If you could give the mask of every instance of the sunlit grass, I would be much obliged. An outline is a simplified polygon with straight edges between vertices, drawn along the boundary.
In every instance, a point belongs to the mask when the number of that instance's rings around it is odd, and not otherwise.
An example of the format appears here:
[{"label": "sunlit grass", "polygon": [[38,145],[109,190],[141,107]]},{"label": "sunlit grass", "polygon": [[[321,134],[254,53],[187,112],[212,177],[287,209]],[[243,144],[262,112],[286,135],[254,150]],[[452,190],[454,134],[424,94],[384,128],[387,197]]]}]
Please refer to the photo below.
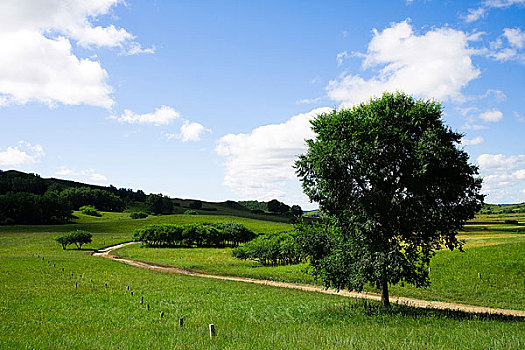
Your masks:
[{"label": "sunlit grass", "polygon": [[[235,349],[319,349],[364,348],[368,349],[445,348],[477,349],[482,348],[520,348],[525,342],[522,321],[508,317],[492,318],[478,317],[456,312],[424,310],[395,306],[391,312],[382,311],[375,302],[365,304],[342,297],[280,288],[162,273],[127,266],[111,260],[89,256],[89,251],[63,250],[52,241],[53,232],[2,232],[0,234],[0,348],[11,349],[27,348],[38,349]],[[92,248],[119,237],[113,233],[95,233]],[[211,340],[208,329],[210,323],[216,324],[217,336]],[[178,327],[179,317],[184,317],[184,327]],[[140,296],[144,296],[144,304],[140,304]],[[164,312],[164,319],[160,319],[160,311]]]}]

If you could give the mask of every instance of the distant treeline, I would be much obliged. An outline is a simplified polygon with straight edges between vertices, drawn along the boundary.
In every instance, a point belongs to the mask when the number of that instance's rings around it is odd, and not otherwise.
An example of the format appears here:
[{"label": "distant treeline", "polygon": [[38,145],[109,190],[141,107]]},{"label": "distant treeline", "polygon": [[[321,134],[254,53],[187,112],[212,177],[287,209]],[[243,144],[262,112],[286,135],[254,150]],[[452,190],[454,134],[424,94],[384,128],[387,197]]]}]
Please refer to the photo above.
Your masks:
[{"label": "distant treeline", "polygon": [[48,191],[55,191],[59,192],[71,188],[89,188],[89,189],[106,191],[118,197],[124,201],[132,201],[145,202],[147,195],[141,190],[136,191],[126,188],[117,188],[113,185],[107,186],[102,186],[92,185],[66,180],[50,178],[51,179],[43,179],[37,174],[25,173],[13,170],[5,171],[0,171],[0,195],[10,192],[17,193],[21,192],[41,195]]},{"label": "distant treeline", "polygon": [[135,191],[128,189],[118,189],[113,186],[107,187],[81,184],[71,181],[55,179],[42,179],[39,175],[22,173],[17,171],[0,171],[0,224],[51,224],[68,222],[72,217],[72,211],[86,205],[91,205],[99,210],[108,211],[124,211],[127,202],[140,200],[145,201],[147,197],[142,191]]},{"label": "distant treeline", "polygon": [[103,211],[122,211],[125,207],[124,201],[110,192],[102,190],[85,187],[79,188],[70,188],[66,189],[61,192],[55,191],[48,191],[43,194],[36,194],[24,192],[10,192],[0,195],[0,223],[5,224],[41,224],[64,223],[69,221],[72,217],[72,211],[86,205],[91,205]]},{"label": "distant treeline", "polygon": [[266,202],[258,201],[254,200],[246,201],[239,201],[238,203],[251,210],[255,212],[269,212],[275,214],[288,214],[294,216],[302,216],[302,208],[298,205],[294,205],[291,207],[282,202],[281,202],[276,199]]},{"label": "distant treeline", "polygon": [[225,223],[204,223],[180,225],[170,224],[164,224],[148,225],[135,231],[133,235],[133,240],[141,242],[147,246],[154,247],[163,246],[167,247],[182,246],[190,247],[195,246],[199,247],[204,246],[212,247],[237,246],[241,243],[247,242],[253,239],[256,235],[241,224],[233,222],[227,222]]}]

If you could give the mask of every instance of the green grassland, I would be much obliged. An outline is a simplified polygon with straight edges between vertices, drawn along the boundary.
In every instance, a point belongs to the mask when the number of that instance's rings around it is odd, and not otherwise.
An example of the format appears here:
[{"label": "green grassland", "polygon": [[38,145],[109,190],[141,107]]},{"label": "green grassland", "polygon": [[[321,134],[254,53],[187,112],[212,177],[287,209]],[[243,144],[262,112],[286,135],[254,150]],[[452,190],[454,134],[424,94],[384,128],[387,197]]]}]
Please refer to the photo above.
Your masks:
[{"label": "green grassland", "polygon": [[[124,265],[114,261],[90,256],[87,251],[69,250],[63,251],[51,240],[53,232],[10,232],[3,230],[0,234],[0,325],[0,348],[71,349],[140,349],[153,348],[202,349],[206,348],[255,349],[303,348],[308,349],[359,348],[377,349],[434,348],[504,348],[513,349],[523,347],[525,340],[522,320],[505,317],[486,318],[455,312],[424,310],[395,306],[391,312],[382,311],[376,303],[365,304],[361,301],[335,296],[271,287],[154,272]],[[115,236],[105,233],[97,233],[91,247],[96,248],[98,243]],[[217,336],[211,340],[208,333],[208,323],[216,324]],[[178,317],[184,317],[184,327],[178,327]],[[140,296],[144,297],[145,304],[140,304]],[[164,312],[164,319],[160,319],[160,311]],[[145,303],[150,305],[150,311],[146,310]],[[125,289],[129,286],[133,296]]]},{"label": "green grassland", "polygon": [[[431,263],[431,286],[427,288],[417,288],[407,285],[403,287],[399,285],[390,287],[392,295],[418,298],[421,299],[454,302],[482,306],[525,310],[525,258],[525,237],[502,237],[500,238],[477,238],[473,243],[474,247],[470,248],[468,243],[464,253],[457,251],[451,252],[446,250],[438,251]],[[262,266],[259,262],[235,259],[231,255],[231,249],[201,248],[178,248],[170,249],[148,248],[133,245],[117,250],[114,254],[125,257],[179,267],[205,273],[310,284],[321,284],[305,271],[306,264],[287,266]],[[380,292],[369,286],[367,291]],[[478,271],[483,276],[478,279]]]},{"label": "green grassland", "polygon": [[241,223],[254,232],[258,233],[287,231],[293,229],[292,225],[286,223],[231,216],[215,215],[185,215],[181,214],[169,215],[149,216],[143,219],[133,219],[129,218],[129,214],[123,213],[116,213],[102,212],[102,217],[96,217],[85,215],[79,212],[73,212],[77,218],[75,223],[59,225],[26,225],[0,226],[0,232],[17,232],[21,233],[26,232],[67,232],[73,230],[86,230],[95,233],[114,233],[119,235],[123,241],[129,241],[134,230],[148,224],[184,224],[210,222],[229,222],[233,221]]},{"label": "green grassland", "polygon": [[[290,229],[290,224],[216,215],[180,215],[156,216],[136,220],[128,219],[127,214],[105,213],[100,218],[84,217],[77,213],[76,224],[49,226],[0,226],[0,348],[69,349],[173,349],[274,349],[295,348],[314,349],[358,348],[376,349],[481,348],[516,349],[525,347],[524,319],[479,316],[450,311],[423,310],[395,305],[391,312],[380,309],[379,303],[354,300],[343,297],[272,287],[155,272],[124,265],[111,260],[90,256],[90,250],[129,240],[134,229],[146,224],[233,221],[240,222],[255,232],[277,232]],[[433,260],[431,277],[435,285],[425,293],[433,299],[466,302],[477,300],[483,305],[524,309],[523,255],[525,244],[521,236],[507,232],[493,233],[483,230],[478,233],[466,233],[467,251],[463,254],[440,251]],[[242,275],[248,271],[255,277],[315,283],[311,277],[301,271],[301,266],[255,267],[256,263],[232,259],[228,249],[153,249],[130,246],[120,251],[121,254],[140,254],[144,259],[222,274],[228,273]],[[81,250],[63,250],[52,239],[57,233],[81,228],[93,232],[93,242]],[[209,323],[216,324],[217,336],[211,340],[208,331]],[[178,317],[184,317],[184,327],[178,327]],[[459,277],[450,277],[450,271],[459,271]],[[477,279],[478,269],[482,269],[482,280]],[[403,293],[409,296],[411,292],[406,286]],[[144,297],[144,304],[139,304],[140,296]],[[402,291],[393,289],[392,294]]]}]

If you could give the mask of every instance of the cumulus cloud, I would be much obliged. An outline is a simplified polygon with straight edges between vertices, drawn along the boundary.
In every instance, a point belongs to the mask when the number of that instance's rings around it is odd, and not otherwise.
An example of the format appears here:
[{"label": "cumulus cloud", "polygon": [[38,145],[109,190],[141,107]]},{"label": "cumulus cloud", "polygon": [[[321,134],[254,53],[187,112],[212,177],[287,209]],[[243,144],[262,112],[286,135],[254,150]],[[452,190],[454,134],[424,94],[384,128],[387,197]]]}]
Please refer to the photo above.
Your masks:
[{"label": "cumulus cloud", "polygon": [[89,169],[83,169],[79,170],[70,168],[64,165],[59,167],[55,174],[59,176],[74,180],[85,181],[93,181],[93,182],[106,184],[108,180],[106,176],[95,171],[95,169],[87,168]]},{"label": "cumulus cloud", "polygon": [[44,154],[43,147],[40,145],[33,145],[29,143],[24,141],[20,141],[17,146],[9,146],[4,150],[0,149],[0,166],[15,167],[36,163]]},{"label": "cumulus cloud", "polygon": [[329,82],[327,89],[329,97],[345,105],[351,105],[365,101],[372,96],[379,96],[382,92],[400,90],[416,96],[427,98],[463,100],[461,89],[480,75],[479,69],[474,66],[471,59],[473,52],[469,47],[468,42],[477,39],[461,31],[445,28],[435,28],[421,35],[415,34],[410,24],[408,20],[396,23],[380,32],[373,30],[373,37],[368,46],[367,53],[363,55],[363,69],[378,69],[375,75],[368,79],[356,74],[343,73],[339,78]]},{"label": "cumulus cloud", "polygon": [[494,202],[510,201],[519,202],[524,201],[525,199],[521,190],[525,188],[525,155],[518,155],[508,156],[501,154],[482,154],[477,159],[480,169],[480,173],[483,177],[483,190],[488,196],[488,200]]},{"label": "cumulus cloud", "polygon": [[15,103],[23,104],[34,101],[53,105],[57,104],[74,105],[86,104],[110,109],[114,102],[111,96],[112,88],[107,84],[108,74],[95,59],[77,57],[72,50],[72,42],[82,47],[90,49],[105,47],[110,48],[118,48],[124,52],[132,51],[136,53],[147,52],[135,40],[134,36],[123,28],[117,28],[112,24],[105,27],[94,25],[101,16],[110,14],[112,8],[123,1],[117,0],[84,1],[64,0],[40,1],[36,0],[9,0],[0,2],[0,46],[2,50],[0,57],[0,105]]},{"label": "cumulus cloud", "polygon": [[192,122],[185,120],[183,124],[180,128],[180,133],[170,133],[166,132],[164,135],[168,140],[175,139],[179,139],[183,142],[187,142],[191,141],[195,142],[200,141],[200,137],[203,133],[207,132],[211,132],[211,130],[206,128],[202,125],[198,123]]},{"label": "cumulus cloud", "polygon": [[204,126],[198,123],[194,122],[190,122],[186,120],[181,127],[179,136],[182,142],[186,142],[193,141],[195,142],[200,140],[201,135],[206,132],[211,132],[211,130],[204,128]]},{"label": "cumulus cloud", "polygon": [[127,109],[123,111],[125,112],[120,116],[110,116],[111,119],[115,119],[121,123],[138,124],[152,124],[156,126],[165,125],[170,123],[175,120],[180,118],[180,113],[177,112],[171,107],[163,105],[162,107],[156,108],[154,112],[151,113],[139,114]]},{"label": "cumulus cloud", "polygon": [[297,156],[306,150],[305,139],[314,137],[309,121],[319,114],[330,112],[331,108],[326,107],[313,110],[309,113],[299,114],[280,124],[272,124],[259,127],[246,134],[228,134],[219,139],[216,148],[216,153],[225,158],[225,176],[223,184],[231,188],[239,197],[263,200],[268,200],[279,197],[282,201],[287,194],[284,190],[288,182],[297,179],[292,166]]},{"label": "cumulus cloud", "polygon": [[525,54],[524,50],[525,46],[525,33],[519,28],[505,28],[500,36],[494,41],[490,43],[490,48],[487,52],[487,56],[502,62],[509,61],[517,61],[525,64]]},{"label": "cumulus cloud", "polygon": [[484,138],[482,137],[476,137],[472,139],[463,139],[461,140],[461,144],[466,145],[476,145],[480,144],[484,142]]},{"label": "cumulus cloud", "polygon": [[28,31],[20,31],[11,33],[0,33],[0,45],[3,51],[0,57],[0,94],[3,98],[0,103],[4,105],[11,103],[23,104],[34,101],[41,102],[51,105],[58,103],[69,105],[79,105],[84,104],[108,108],[112,107],[113,101],[110,96],[112,89],[107,83],[108,74],[98,62],[87,59],[80,59],[71,53],[71,44],[69,40],[62,37],[54,39],[50,39],[36,32]]},{"label": "cumulus cloud", "polygon": [[497,110],[492,110],[480,114],[479,117],[482,120],[486,122],[496,122],[500,121],[503,117],[503,115],[501,111]]}]

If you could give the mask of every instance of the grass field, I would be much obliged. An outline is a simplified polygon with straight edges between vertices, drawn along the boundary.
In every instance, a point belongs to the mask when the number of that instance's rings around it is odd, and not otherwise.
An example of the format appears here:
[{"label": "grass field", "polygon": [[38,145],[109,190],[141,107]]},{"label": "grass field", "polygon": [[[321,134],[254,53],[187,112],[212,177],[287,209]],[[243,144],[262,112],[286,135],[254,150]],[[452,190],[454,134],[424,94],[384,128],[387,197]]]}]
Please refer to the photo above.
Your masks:
[{"label": "grass field", "polygon": [[[297,348],[314,349],[357,348],[377,349],[478,348],[516,349],[525,347],[524,320],[506,317],[484,317],[449,311],[422,310],[395,306],[391,312],[381,310],[376,302],[366,303],[337,296],[234,282],[213,280],[148,271],[89,255],[89,251],[63,250],[51,239],[57,233],[80,227],[94,232],[94,241],[85,249],[93,249],[128,240],[134,227],[154,221],[184,223],[204,219],[198,216],[173,215],[136,220],[103,217],[98,223],[85,218],[83,223],[65,226],[13,226],[0,228],[0,348],[69,349],[144,349],[149,348],[176,349],[292,349]],[[522,270],[523,240],[502,234],[490,245],[483,244],[486,236],[472,236],[473,247],[468,249],[465,257],[472,249],[475,262],[487,255],[491,257],[486,264],[491,265],[501,260],[506,265],[517,255],[517,265],[513,267],[519,276]],[[239,219],[252,230],[279,231],[290,227],[279,223]],[[179,260],[191,265],[210,258],[209,251],[193,249]],[[503,272],[503,280],[515,279],[523,294],[523,278]],[[211,340],[207,329],[210,323],[216,324],[217,336]],[[228,264],[228,250],[215,249],[216,254],[222,253],[223,264]],[[165,252],[182,253],[184,249],[157,249],[158,255]],[[523,303],[522,295],[509,296],[502,299]],[[434,260],[432,275],[444,269]],[[501,287],[502,283],[487,275],[487,281]],[[184,317],[184,327],[178,327],[178,317]],[[139,302],[141,295],[151,311]],[[262,274],[263,268],[247,268]],[[233,219],[217,216],[216,220],[227,221]],[[461,294],[471,294],[469,289],[460,289]],[[149,249],[129,247],[144,253]],[[491,248],[502,248],[498,256]],[[207,261],[210,266],[219,258]],[[215,219],[208,215],[206,222]],[[165,317],[160,319],[161,310]]]},{"label": "grass field", "polygon": [[[407,285],[403,287],[399,285],[391,287],[391,295],[410,297],[422,299],[454,302],[482,306],[525,310],[525,258],[525,237],[504,237],[500,238],[478,238],[473,241],[473,248],[466,248],[465,254],[458,251],[439,251],[431,262],[431,286],[427,288],[417,288]],[[115,255],[146,261],[154,262],[212,274],[236,276],[300,283],[315,284],[321,283],[305,272],[306,264],[287,266],[262,266],[259,262],[235,259],[231,255],[231,249],[201,248],[179,248],[171,249],[143,248],[136,244],[115,251]],[[367,291],[380,292],[368,286]],[[478,279],[478,271],[483,276]]]}]

